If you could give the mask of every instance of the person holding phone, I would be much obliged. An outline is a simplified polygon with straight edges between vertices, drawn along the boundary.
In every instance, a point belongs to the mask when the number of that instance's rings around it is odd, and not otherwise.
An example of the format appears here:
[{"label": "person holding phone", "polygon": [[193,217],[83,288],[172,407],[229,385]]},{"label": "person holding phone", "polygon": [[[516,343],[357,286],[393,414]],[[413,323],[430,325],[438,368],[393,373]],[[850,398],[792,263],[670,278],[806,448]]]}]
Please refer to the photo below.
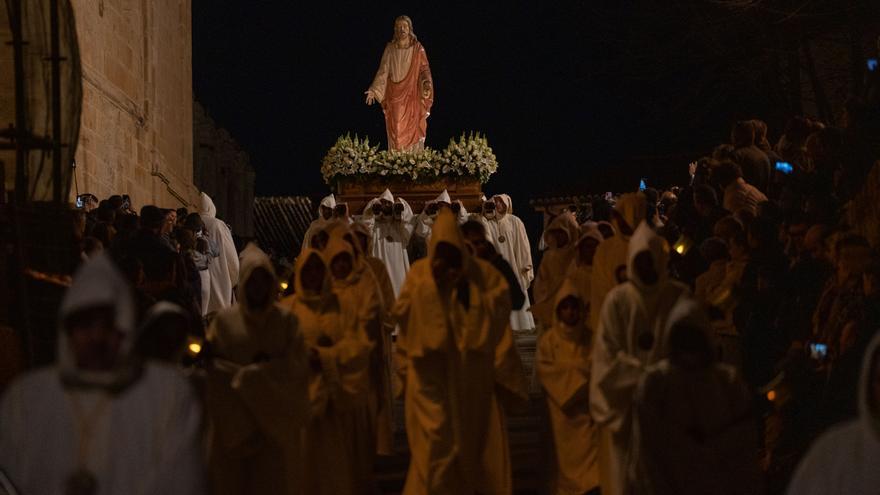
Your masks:
[{"label": "person holding phone", "polygon": [[461,202],[452,200],[447,190],[445,189],[435,200],[426,203],[423,211],[415,218],[415,234],[427,242],[430,240],[433,224],[441,207],[451,209],[456,218],[460,226],[468,220],[468,213]]},{"label": "person holding phone", "polygon": [[815,442],[796,470],[786,493],[794,495],[806,495],[834,493],[843,493],[851,495],[875,494],[880,483],[880,438],[880,387],[880,335],[876,335],[869,344],[863,360],[858,388],[858,417],[829,429]]},{"label": "person holding phone", "polygon": [[386,264],[394,289],[395,297],[399,294],[410,265],[407,249],[414,229],[412,207],[402,198],[395,198],[388,188],[381,196],[372,200],[366,205],[361,221],[372,230],[372,255],[380,259]]},{"label": "person holding phone", "polygon": [[[534,278],[534,272],[530,244],[523,222],[513,212],[512,200],[508,194],[500,194],[491,197],[494,207],[484,207],[484,217],[487,221],[489,237],[494,241],[496,249],[513,268],[517,275],[522,290],[526,293]],[[522,310],[511,313],[511,325],[514,331],[532,331],[535,327],[534,319],[529,309],[530,305],[527,298]]]},{"label": "person holding phone", "polygon": [[312,239],[316,233],[323,229],[333,218],[337,203],[334,195],[330,194],[322,199],[318,208],[318,217],[312,221],[303,238],[301,249],[301,253],[312,247]]}]

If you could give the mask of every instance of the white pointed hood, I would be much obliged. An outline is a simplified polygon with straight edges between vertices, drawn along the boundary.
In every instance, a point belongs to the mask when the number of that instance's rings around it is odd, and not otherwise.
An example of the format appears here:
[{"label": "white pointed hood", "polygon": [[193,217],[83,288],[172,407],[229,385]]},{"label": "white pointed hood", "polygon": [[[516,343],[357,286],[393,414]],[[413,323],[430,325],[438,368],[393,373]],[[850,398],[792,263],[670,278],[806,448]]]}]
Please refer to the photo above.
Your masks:
[{"label": "white pointed hood", "polygon": [[442,202],[450,204],[452,203],[451,197],[446,189],[444,189],[442,193],[436,198],[435,198],[433,202],[436,203]]},{"label": "white pointed hood", "polygon": [[201,201],[199,212],[202,215],[212,218],[216,217],[217,210],[215,205],[212,199],[205,193],[201,191],[200,195]]},{"label": "white pointed hood", "polygon": [[330,194],[322,199],[320,203],[320,206],[330,208],[334,208],[337,204],[337,202],[334,195]]},{"label": "white pointed hood", "polygon": [[[667,277],[667,267],[669,255],[669,247],[667,242],[656,234],[646,222],[642,221],[633,234],[629,242],[627,265],[627,278],[642,291],[650,291],[662,286]],[[657,283],[648,285],[638,277],[634,265],[635,256],[642,251],[648,251],[651,255],[654,267],[658,275]]]},{"label": "white pointed hood", "polygon": [[[553,302],[553,306],[551,320],[555,326],[561,329],[564,337],[570,340],[582,343],[589,343],[591,339],[592,333],[588,326],[588,316],[586,312],[586,300],[572,281],[567,279],[563,283],[557,292]],[[561,303],[568,297],[574,297],[581,301],[581,318],[580,323],[572,327],[567,325],[558,318],[558,309]]]},{"label": "white pointed hood", "polygon": [[379,196],[379,199],[383,199],[393,203],[395,199],[393,195],[390,190],[390,189],[386,188],[383,193]]},{"label": "white pointed hood", "polygon": [[[72,284],[63,297],[59,316],[60,320],[58,338],[58,365],[63,377],[82,385],[111,387],[119,383],[130,370],[125,369],[127,358],[131,354],[136,338],[136,309],[129,284],[107,255],[99,254],[84,263],[75,273]],[[123,337],[119,352],[118,365],[120,369],[107,372],[87,372],[77,369],[74,357],[70,351],[64,321],[70,316],[80,311],[101,306],[109,306],[115,309],[114,324]]]},{"label": "white pointed hood", "polygon": [[664,340],[663,344],[668,354],[669,350],[669,338],[671,334],[671,330],[677,325],[685,325],[702,330],[711,343],[712,337],[712,332],[711,323],[706,312],[697,300],[690,297],[680,297],[670,311],[666,323],[664,331]]},{"label": "white pointed hood", "polygon": [[490,198],[494,201],[496,197],[500,199],[507,207],[507,212],[504,214],[513,214],[512,200],[510,196],[506,194],[498,194]]},{"label": "white pointed hood", "polygon": [[241,253],[239,257],[240,261],[240,279],[236,289],[236,294],[239,304],[246,315],[254,315],[267,312],[267,309],[273,305],[270,304],[267,308],[263,308],[259,310],[250,307],[247,300],[245,287],[251,276],[257,268],[264,268],[269,274],[273,281],[273,285],[277,287],[277,275],[269,257],[255,243],[250,242]]},{"label": "white pointed hood", "polygon": [[627,193],[620,196],[615,204],[614,209],[627,223],[630,227],[634,229],[646,218],[647,210],[647,203],[644,193]]}]

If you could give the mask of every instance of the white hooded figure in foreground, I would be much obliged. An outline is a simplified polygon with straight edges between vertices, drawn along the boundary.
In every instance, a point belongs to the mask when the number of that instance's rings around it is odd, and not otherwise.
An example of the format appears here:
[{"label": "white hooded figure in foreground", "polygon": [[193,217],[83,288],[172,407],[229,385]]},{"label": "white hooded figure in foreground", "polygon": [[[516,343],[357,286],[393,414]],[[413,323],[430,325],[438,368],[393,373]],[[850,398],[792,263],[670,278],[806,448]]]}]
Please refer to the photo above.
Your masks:
[{"label": "white hooded figure in foreground", "polygon": [[497,352],[508,324],[510,305],[507,285],[501,274],[486,262],[470,257],[455,218],[450,211],[440,211],[434,226],[428,257],[416,262],[409,274],[394,311],[400,326],[397,350],[400,356],[405,385],[405,420],[411,457],[403,494],[511,493],[509,454],[495,394]]},{"label": "white hooded figure in foreground", "polygon": [[556,454],[557,468],[554,493],[566,495],[583,495],[599,485],[597,428],[589,414],[589,392],[592,331],[588,326],[587,304],[573,283],[567,280],[557,292],[554,305],[552,325],[539,337],[536,360],[537,374],[546,396]]},{"label": "white hooded figure in foreground", "polygon": [[318,218],[311,222],[309,227],[303,237],[303,241],[301,247],[301,251],[311,248],[311,241],[313,236],[318,232],[326,227],[329,222],[333,219],[334,209],[337,204],[334,194],[330,194],[321,200],[318,210]]},{"label": "white hooded figure in foreground", "polygon": [[[494,241],[496,249],[511,266],[517,275],[523,292],[527,294],[529,286],[534,278],[530,244],[523,222],[513,214],[512,200],[507,194],[501,194],[492,197],[496,206],[494,212],[483,214],[487,222],[487,236]],[[531,330],[535,328],[534,318],[529,310],[529,301],[527,297],[525,304],[521,310],[515,311],[510,316],[512,329],[518,331]]]},{"label": "white hooded figure in foreground", "polygon": [[199,213],[205,225],[205,230],[208,240],[219,248],[219,256],[211,261],[209,266],[210,280],[210,293],[206,313],[215,312],[232,305],[234,295],[233,290],[239,279],[239,260],[231,232],[226,223],[216,217],[216,208],[210,197],[203,192],[200,194],[202,203]]},{"label": "white hooded figure in foreground", "polygon": [[600,467],[603,494],[614,495],[624,493],[626,470],[631,452],[632,424],[632,408],[637,386],[648,366],[666,357],[665,338],[667,317],[679,298],[689,290],[683,284],[668,279],[667,270],[669,246],[643,221],[628,242],[627,281],[613,288],[608,294],[600,312],[597,333],[594,343],[590,390],[590,410],[592,418],[601,426]]},{"label": "white hooded figure in foreground", "polygon": [[407,249],[414,227],[412,220],[413,214],[411,207],[403,198],[395,198],[387,188],[381,196],[370,201],[365,208],[361,221],[372,230],[373,237],[372,250],[372,255],[380,259],[386,264],[395,294],[399,294],[410,265]]},{"label": "white hooded figure in foreground", "polygon": [[204,492],[200,406],[187,380],[174,368],[152,363],[138,363],[131,353],[135,338],[135,308],[127,283],[108,258],[102,255],[85,263],[78,271],[61,304],[57,365],[25,374],[10,386],[0,405],[0,468],[23,494],[95,493],[195,494]]},{"label": "white hooded figure in foreground", "polygon": [[715,362],[710,322],[697,301],[690,298],[681,298],[669,315],[666,333],[668,356],[652,367],[643,378],[637,393],[634,417],[633,463],[629,467],[629,493],[648,495],[753,495],[761,493],[762,482],[758,461],[758,436],[755,419],[750,404],[750,391],[733,367]]},{"label": "white hooded figure in foreground", "polygon": [[822,494],[859,495],[876,494],[880,485],[880,403],[880,333],[872,339],[864,356],[859,387],[859,417],[831,428],[816,441],[799,465],[788,488],[789,495],[817,495]]}]

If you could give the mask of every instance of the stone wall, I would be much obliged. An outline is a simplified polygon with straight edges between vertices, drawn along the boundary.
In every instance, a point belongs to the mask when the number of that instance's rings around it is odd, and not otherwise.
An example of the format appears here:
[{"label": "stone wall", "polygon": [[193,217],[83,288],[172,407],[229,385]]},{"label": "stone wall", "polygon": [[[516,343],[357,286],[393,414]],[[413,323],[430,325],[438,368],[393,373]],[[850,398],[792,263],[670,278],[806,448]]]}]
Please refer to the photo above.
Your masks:
[{"label": "stone wall", "polygon": [[230,225],[233,233],[238,236],[250,238],[254,236],[254,224],[253,215],[255,174],[248,155],[225,129],[219,127],[200,104],[194,103],[193,129],[194,141],[194,182],[198,188],[210,196],[217,207],[218,216]]},{"label": "stone wall", "polygon": [[193,185],[192,45],[191,0],[71,0],[76,16],[83,72],[83,107],[79,146],[76,155],[78,188],[80,193],[89,192],[101,198],[114,194],[129,194],[136,209],[147,203],[171,208],[196,203],[198,192]]}]

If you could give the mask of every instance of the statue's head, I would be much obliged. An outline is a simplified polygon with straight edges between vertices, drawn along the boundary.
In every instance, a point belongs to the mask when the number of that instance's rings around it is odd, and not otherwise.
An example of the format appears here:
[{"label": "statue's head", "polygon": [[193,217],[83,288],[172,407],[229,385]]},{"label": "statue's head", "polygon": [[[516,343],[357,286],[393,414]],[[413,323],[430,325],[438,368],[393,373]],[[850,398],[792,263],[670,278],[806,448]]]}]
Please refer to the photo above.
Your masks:
[{"label": "statue's head", "polygon": [[415,34],[414,34],[412,21],[407,15],[401,15],[394,20],[394,40],[397,41],[408,38],[415,40],[416,38]]}]

